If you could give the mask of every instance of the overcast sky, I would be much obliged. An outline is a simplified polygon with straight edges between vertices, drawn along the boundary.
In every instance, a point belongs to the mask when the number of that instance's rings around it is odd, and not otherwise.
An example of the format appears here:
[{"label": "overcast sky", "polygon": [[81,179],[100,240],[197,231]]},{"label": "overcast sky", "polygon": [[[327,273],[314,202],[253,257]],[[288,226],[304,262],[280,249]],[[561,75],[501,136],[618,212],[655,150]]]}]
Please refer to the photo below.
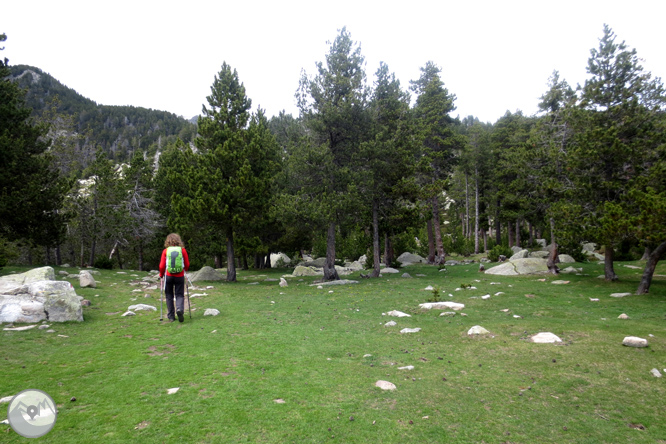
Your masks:
[{"label": "overcast sky", "polygon": [[237,71],[254,106],[265,109],[269,117],[282,110],[298,115],[294,97],[303,68],[308,75],[316,73],[315,62],[323,60],[339,29],[346,26],[354,41],[359,42],[366,61],[367,81],[372,82],[380,61],[385,61],[406,89],[429,59],[442,68],[442,79],[449,91],[457,96],[455,116],[475,115],[483,121],[494,122],[508,110],[533,115],[554,69],[574,87],[587,79],[586,67],[591,48],[596,48],[605,23],[643,59],[643,66],[655,76],[666,78],[665,36],[663,22],[666,11],[666,1],[565,0],[549,1],[390,1],[338,0],[333,2],[301,1],[220,1],[118,0],[111,2],[67,0],[13,0],[0,7],[0,32],[8,35],[0,56],[8,58],[11,65],[26,64],[38,67],[71,88],[100,104],[136,106],[164,110],[189,118],[200,113],[214,79],[224,61]]}]

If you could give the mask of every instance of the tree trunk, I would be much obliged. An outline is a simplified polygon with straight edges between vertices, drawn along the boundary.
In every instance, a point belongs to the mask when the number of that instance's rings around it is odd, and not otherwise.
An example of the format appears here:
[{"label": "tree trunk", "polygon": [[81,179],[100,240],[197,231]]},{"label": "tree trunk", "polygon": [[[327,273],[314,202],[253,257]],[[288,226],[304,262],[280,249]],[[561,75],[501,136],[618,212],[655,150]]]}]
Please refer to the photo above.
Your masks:
[{"label": "tree trunk", "polygon": [[501,223],[499,217],[499,206],[500,202],[498,199],[497,203],[498,207],[496,210],[495,223],[495,229],[496,243],[497,245],[501,245]]},{"label": "tree trunk", "polygon": [[645,261],[649,260],[650,256],[652,252],[650,247],[648,246],[646,246],[644,252],[644,253],[640,260],[642,261],[645,260]]},{"label": "tree trunk", "polygon": [[216,269],[218,269],[222,268],[222,261],[221,254],[217,253],[219,254],[215,254],[214,259],[214,264]]},{"label": "tree trunk", "polygon": [[47,245],[47,247],[45,247],[45,263],[46,265],[50,265],[51,264],[50,259],[51,261],[51,256],[50,249]]},{"label": "tree trunk", "polygon": [[555,223],[554,218],[550,218],[551,237],[551,244],[555,245],[556,244],[555,227]]},{"label": "tree trunk", "polygon": [[80,248],[80,257],[79,259],[80,267],[85,267],[84,258],[84,244],[82,240]]},{"label": "tree trunk", "polygon": [[244,252],[242,255],[242,262],[243,270],[247,270],[249,269],[247,260],[247,256]]},{"label": "tree trunk", "polygon": [[514,244],[518,247],[521,247],[520,224],[521,222],[519,217],[516,221],[516,227],[515,236],[516,244]]},{"label": "tree trunk", "polygon": [[61,250],[61,246],[59,245],[57,245],[55,251],[55,262],[57,266],[61,266],[62,264]]},{"label": "tree trunk", "polygon": [[90,256],[88,265],[92,267],[95,261],[96,245],[96,236],[93,235],[91,246]]},{"label": "tree trunk", "polygon": [[233,241],[233,228],[227,228],[227,273],[226,282],[236,282],[236,270],[234,250]]},{"label": "tree trunk", "polygon": [[556,244],[552,244],[552,248],[549,255],[547,262],[547,266],[549,270],[552,274],[559,274],[559,269],[557,265],[560,261],[559,262],[558,245]]},{"label": "tree trunk", "polygon": [[485,229],[484,231],[483,229],[483,238],[484,248],[484,252],[488,251],[488,247],[487,245],[488,239],[488,234]]},{"label": "tree trunk", "polygon": [[[650,253],[642,276],[636,294],[639,295],[648,293],[656,266],[658,262],[666,252],[666,242],[662,242],[655,250]],[[647,253],[647,246],[646,251]]]},{"label": "tree trunk", "polygon": [[604,267],[605,275],[605,281],[614,281],[618,280],[618,278],[614,271],[613,261],[614,253],[613,247],[609,245],[605,245],[605,263]]},{"label": "tree trunk", "polygon": [[475,241],[474,254],[479,254],[479,198],[478,175],[478,171],[475,166],[475,174],[476,172],[475,181]]},{"label": "tree trunk", "polygon": [[328,281],[338,280],[340,279],[337,272],[335,268],[335,238],[336,226],[334,222],[331,222],[328,228],[327,237],[327,242],[326,261],[324,265],[324,279]]},{"label": "tree trunk", "polygon": [[391,238],[387,232],[385,235],[385,265],[388,267],[393,263],[394,259],[394,253]]},{"label": "tree trunk", "polygon": [[144,271],[144,257],[143,242],[141,238],[139,238],[139,271]]},{"label": "tree trunk", "polygon": [[512,227],[512,223],[510,222],[507,223],[508,237],[508,245],[510,249],[514,244],[513,232]]},{"label": "tree trunk", "polygon": [[121,259],[120,252],[120,248],[118,245],[118,248],[116,250],[116,256],[119,264],[119,268],[121,269],[125,268],[123,266],[123,263]]},{"label": "tree trunk", "polygon": [[465,233],[467,238],[471,237],[470,236],[469,205],[469,192],[468,179],[468,175],[469,174],[465,173],[465,200],[466,216]]},{"label": "tree trunk", "polygon": [[378,206],[376,201],[373,201],[372,215],[373,235],[373,271],[370,276],[373,277],[379,277],[380,271],[380,254],[379,235],[378,212]]},{"label": "tree trunk", "polygon": [[429,264],[434,264],[436,253],[432,223],[432,219],[429,219],[427,222],[428,245],[429,250],[428,261]]},{"label": "tree trunk", "polygon": [[439,214],[438,198],[436,195],[433,199],[433,222],[434,226],[435,238],[437,252],[437,256],[436,264],[440,265],[445,263],[445,253],[443,247]]},{"label": "tree trunk", "polygon": [[531,222],[528,221],[529,240],[529,244],[530,248],[533,244],[534,246],[534,233],[533,235],[534,228]]}]

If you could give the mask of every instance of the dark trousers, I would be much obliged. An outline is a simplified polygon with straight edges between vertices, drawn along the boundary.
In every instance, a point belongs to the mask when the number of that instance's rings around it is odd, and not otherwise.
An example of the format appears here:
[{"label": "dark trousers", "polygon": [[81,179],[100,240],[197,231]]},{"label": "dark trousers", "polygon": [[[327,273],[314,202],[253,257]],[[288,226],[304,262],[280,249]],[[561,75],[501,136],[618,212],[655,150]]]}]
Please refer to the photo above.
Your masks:
[{"label": "dark trousers", "polygon": [[[171,320],[175,320],[175,311],[176,310],[184,313],[184,276],[177,277],[166,275],[165,290],[167,310],[167,317]],[[175,310],[174,309],[174,295],[175,297]]]}]

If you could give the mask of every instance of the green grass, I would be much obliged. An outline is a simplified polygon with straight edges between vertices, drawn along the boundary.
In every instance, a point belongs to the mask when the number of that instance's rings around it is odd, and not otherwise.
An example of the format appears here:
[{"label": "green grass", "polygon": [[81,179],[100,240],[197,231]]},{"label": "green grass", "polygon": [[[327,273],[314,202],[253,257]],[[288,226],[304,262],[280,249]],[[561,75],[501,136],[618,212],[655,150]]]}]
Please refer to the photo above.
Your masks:
[{"label": "green grass", "polygon": [[[448,267],[446,273],[425,265],[404,268],[413,279],[388,274],[379,279],[360,279],[360,284],[317,288],[310,278],[290,278],[287,289],[275,282],[286,270],[240,271],[238,283],[209,283],[208,296],[191,299],[193,311],[183,324],[159,322],[159,312],[139,312],[133,317],[120,317],[130,304],[149,303],[159,308],[159,291],[133,293],[137,286],[129,285],[148,273],[102,271],[97,289],[80,289],[74,280],[77,293],[93,303],[84,309],[84,323],[51,324],[55,334],[36,329],[20,332],[0,331],[0,398],[31,388],[47,391],[59,407],[55,427],[41,440],[62,443],[214,443],[429,442],[474,443],[666,443],[664,409],[666,378],[653,378],[651,368],[666,369],[666,278],[656,277],[649,295],[610,298],[610,292],[635,292],[641,271],[616,265],[620,282],[608,283],[596,277],[604,271],[599,264],[583,264],[584,276],[500,277],[477,273],[478,264]],[[467,316],[439,317],[440,311],[421,311],[417,306],[432,297],[428,284],[444,290],[442,299],[464,303]],[[530,343],[526,338],[541,331],[552,331],[565,341],[560,345]],[[621,346],[624,336],[646,337],[651,345],[644,350]],[[0,425],[0,441],[6,444],[26,441],[7,425]],[[488,337],[467,337],[467,329],[478,324],[492,332]],[[396,383],[397,391],[383,391],[373,385],[380,379]],[[394,309],[410,313],[412,318],[390,318],[381,314]],[[203,317],[204,308],[217,308],[222,313],[216,317]],[[422,327],[418,334],[399,334],[404,327]],[[480,296],[501,291],[506,293],[483,301]],[[473,284],[478,290],[454,290],[463,284]],[[568,285],[552,285],[555,279],[570,280]],[[181,387],[177,394],[167,395],[167,388]],[[656,274],[666,275],[666,266],[659,265]],[[629,321],[616,319],[622,312],[630,316]],[[416,366],[413,371],[397,370],[406,365]],[[7,267],[1,273],[25,270]],[[395,319],[397,327],[382,326]]]}]

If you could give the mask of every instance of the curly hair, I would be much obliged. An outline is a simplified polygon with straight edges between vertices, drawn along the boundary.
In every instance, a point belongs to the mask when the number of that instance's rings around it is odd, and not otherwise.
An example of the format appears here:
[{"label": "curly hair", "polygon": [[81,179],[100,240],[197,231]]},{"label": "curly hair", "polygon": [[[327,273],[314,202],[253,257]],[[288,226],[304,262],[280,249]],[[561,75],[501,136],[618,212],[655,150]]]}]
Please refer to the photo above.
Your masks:
[{"label": "curly hair", "polygon": [[179,235],[175,233],[170,233],[166,238],[164,245],[165,249],[171,246],[177,246],[184,247],[184,244]]}]

